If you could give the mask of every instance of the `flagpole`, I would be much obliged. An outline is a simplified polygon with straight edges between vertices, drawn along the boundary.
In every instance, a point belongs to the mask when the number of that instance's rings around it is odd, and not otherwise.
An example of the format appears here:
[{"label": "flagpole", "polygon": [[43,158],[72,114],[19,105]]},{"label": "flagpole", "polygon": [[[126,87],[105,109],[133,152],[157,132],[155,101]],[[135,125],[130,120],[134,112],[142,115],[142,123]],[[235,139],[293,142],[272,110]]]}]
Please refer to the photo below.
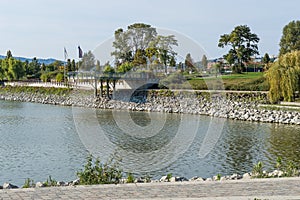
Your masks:
[{"label": "flagpole", "polygon": [[67,52],[66,48],[64,46],[64,56],[65,60],[64,69],[64,83],[66,86],[66,64],[68,55]]}]

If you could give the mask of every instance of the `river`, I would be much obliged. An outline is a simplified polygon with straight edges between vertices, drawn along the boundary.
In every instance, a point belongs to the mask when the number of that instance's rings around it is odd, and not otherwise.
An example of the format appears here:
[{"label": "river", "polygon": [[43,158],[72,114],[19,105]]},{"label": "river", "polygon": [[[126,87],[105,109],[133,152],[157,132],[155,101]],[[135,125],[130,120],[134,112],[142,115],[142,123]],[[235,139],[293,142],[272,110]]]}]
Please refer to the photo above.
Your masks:
[{"label": "river", "polygon": [[30,178],[36,181],[45,181],[49,175],[56,180],[70,181],[76,179],[76,172],[82,168],[90,152],[101,159],[106,160],[113,156],[121,159],[119,164],[125,172],[134,172],[137,176],[148,175],[154,178],[158,178],[168,173],[178,176],[183,176],[190,178],[194,176],[209,177],[219,174],[226,175],[237,173],[241,174],[250,171],[255,163],[262,160],[267,170],[275,165],[276,159],[279,155],[285,160],[291,160],[300,164],[300,126],[277,124],[259,123],[212,118],[207,116],[122,111],[87,109],[8,101],[0,101],[0,183],[9,182],[22,186],[26,178]]}]

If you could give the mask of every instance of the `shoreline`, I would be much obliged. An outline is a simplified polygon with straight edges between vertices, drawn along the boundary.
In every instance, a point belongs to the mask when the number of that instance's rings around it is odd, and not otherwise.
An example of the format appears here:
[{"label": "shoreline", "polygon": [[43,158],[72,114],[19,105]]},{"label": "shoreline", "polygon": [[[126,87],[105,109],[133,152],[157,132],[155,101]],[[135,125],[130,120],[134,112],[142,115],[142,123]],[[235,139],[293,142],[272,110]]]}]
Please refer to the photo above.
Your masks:
[{"label": "shoreline", "polygon": [[204,115],[214,117],[225,118],[235,120],[270,123],[288,124],[295,125],[300,125],[300,115],[299,111],[293,110],[286,108],[281,109],[274,106],[268,107],[267,93],[263,92],[257,92],[249,93],[249,91],[236,93],[237,92],[223,92],[217,91],[214,93],[191,91],[187,91],[153,90],[136,92],[132,94],[127,92],[117,92],[112,100],[104,98],[94,98],[92,94],[84,93],[79,90],[74,90],[68,94],[64,95],[46,94],[35,92],[12,92],[0,90],[0,100],[38,103],[54,105],[84,107],[88,108],[111,109],[134,111],[156,112],[175,113],[185,114]]}]

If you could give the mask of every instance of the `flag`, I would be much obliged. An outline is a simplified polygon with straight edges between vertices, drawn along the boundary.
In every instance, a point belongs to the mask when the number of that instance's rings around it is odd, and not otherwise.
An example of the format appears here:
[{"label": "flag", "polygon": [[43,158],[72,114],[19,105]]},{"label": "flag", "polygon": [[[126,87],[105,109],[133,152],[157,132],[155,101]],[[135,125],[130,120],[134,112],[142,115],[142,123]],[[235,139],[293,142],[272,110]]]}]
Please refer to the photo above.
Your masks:
[{"label": "flag", "polygon": [[67,60],[68,54],[66,48],[64,46],[64,59]]},{"label": "flag", "polygon": [[79,47],[81,46],[78,46],[79,54],[79,58],[82,58],[83,56],[83,52],[81,48]]}]

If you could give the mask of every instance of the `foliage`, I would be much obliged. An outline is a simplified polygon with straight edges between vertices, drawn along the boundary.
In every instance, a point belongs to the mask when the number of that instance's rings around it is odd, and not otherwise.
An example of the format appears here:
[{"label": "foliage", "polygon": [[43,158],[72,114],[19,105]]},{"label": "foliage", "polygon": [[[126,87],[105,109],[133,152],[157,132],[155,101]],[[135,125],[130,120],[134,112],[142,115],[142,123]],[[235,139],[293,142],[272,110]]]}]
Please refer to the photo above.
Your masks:
[{"label": "foliage", "polygon": [[117,66],[116,72],[119,73],[125,73],[131,70],[134,66],[133,64],[129,62],[126,62],[124,63],[119,66]]},{"label": "foliage", "polygon": [[184,76],[180,73],[173,73],[167,76],[163,79],[161,79],[159,83],[159,87],[166,87],[172,89],[181,89],[183,85],[184,84],[188,84],[188,83]]},{"label": "foliage", "polygon": [[117,67],[118,66],[126,62],[131,63],[136,67],[143,66],[147,64],[164,64],[165,67],[168,64],[174,64],[175,58],[176,53],[173,51],[172,46],[176,46],[178,45],[174,35],[170,35],[166,36],[158,35],[155,28],[150,25],[141,23],[134,23],[136,24],[129,25],[127,30],[119,29],[115,31],[115,36],[113,46],[116,49],[110,54],[115,57]]},{"label": "foliage", "polygon": [[263,178],[265,176],[263,172],[263,164],[262,162],[258,162],[257,164],[253,166],[252,173],[252,177],[259,178]]},{"label": "foliage", "polygon": [[270,173],[272,174],[263,171],[263,166],[262,162],[259,162],[255,165],[254,166],[252,172],[252,177],[255,178],[264,178],[283,177],[292,177],[299,176],[300,174],[298,166],[292,161],[290,160],[285,163],[282,162],[282,158],[281,157],[277,157],[276,162],[276,166],[275,164],[276,170],[277,170],[275,174],[274,173]]},{"label": "foliage", "polygon": [[258,55],[258,48],[257,43],[259,42],[259,38],[256,34],[252,33],[249,27],[245,25],[242,25],[235,27],[233,31],[229,34],[227,34],[221,35],[219,41],[218,46],[222,48],[226,46],[231,46],[231,48],[227,54],[223,56],[227,61],[229,64],[234,65],[233,69],[235,73],[240,73],[243,71],[244,63],[247,63],[251,58],[251,56]]},{"label": "foliage", "polygon": [[206,55],[203,55],[202,58],[201,63],[204,69],[205,68],[206,70],[208,63],[208,61]]},{"label": "foliage", "polygon": [[269,83],[270,87],[269,94],[270,102],[275,103],[283,99],[285,101],[291,101],[295,100],[295,92],[300,90],[300,51],[293,51],[295,52],[288,53],[280,57],[279,57],[278,61],[274,63],[266,73],[266,77]]},{"label": "foliage", "polygon": [[25,179],[25,182],[23,186],[21,187],[24,188],[30,188],[35,187],[35,185],[34,180],[33,180],[29,178]]},{"label": "foliage", "polygon": [[72,90],[71,88],[63,88],[45,87],[39,87],[21,86],[7,86],[3,87],[0,87],[0,93],[7,93],[5,92],[14,93],[24,93],[37,94],[35,93],[48,95],[51,95],[49,94],[62,96],[69,95]]},{"label": "foliage", "polygon": [[77,172],[77,176],[78,176],[80,184],[82,185],[101,184],[114,184],[119,183],[119,182],[122,177],[122,172],[117,163],[115,163],[113,159],[110,160],[106,163],[102,164],[98,158],[94,161],[92,155],[91,155],[87,157],[87,162],[84,167],[84,170],[82,171]]},{"label": "foliage", "polygon": [[287,53],[294,51],[300,50],[300,21],[298,20],[296,21],[292,21],[283,28],[283,31],[282,36],[280,42],[280,51],[279,55],[281,56]]},{"label": "foliage", "polygon": [[40,75],[41,67],[39,66],[41,66],[36,57],[34,57],[32,61],[33,62],[27,63],[25,65],[25,69],[27,77],[38,78]]},{"label": "foliage", "polygon": [[190,53],[189,53],[186,55],[185,62],[186,71],[196,72],[197,70],[194,64],[194,62],[192,58]]},{"label": "foliage", "polygon": [[56,81],[58,82],[62,82],[64,78],[64,75],[62,73],[58,73],[56,76]]},{"label": "foliage", "polygon": [[18,80],[24,77],[25,74],[24,65],[22,62],[13,58],[11,52],[9,51],[8,50],[6,58],[1,61],[1,63],[0,68],[1,66],[0,72],[0,76],[1,80],[5,80],[3,79],[10,80]]},{"label": "foliage", "polygon": [[104,67],[104,71],[102,71],[106,74],[110,74],[115,73],[115,69],[109,65],[107,65]]},{"label": "foliage", "polygon": [[128,173],[127,178],[127,183],[134,183],[134,181],[135,179],[133,174],[132,173]]},{"label": "foliage", "polygon": [[43,183],[45,187],[52,187],[57,185],[57,182],[54,178],[53,180],[51,176],[49,176],[49,180],[47,177],[47,180]]},{"label": "foliage", "polygon": [[135,52],[134,57],[134,58],[132,62],[133,65],[136,66],[146,65],[147,63],[146,57],[145,55],[144,57],[145,53],[143,50],[139,49]]},{"label": "foliage", "polygon": [[80,64],[80,70],[84,71],[88,71],[95,67],[95,57],[91,51],[87,51],[89,52],[83,54],[82,61],[81,59],[79,66]]},{"label": "foliage", "polygon": [[168,173],[166,178],[169,183],[170,181],[170,180],[172,177],[172,173]]}]

